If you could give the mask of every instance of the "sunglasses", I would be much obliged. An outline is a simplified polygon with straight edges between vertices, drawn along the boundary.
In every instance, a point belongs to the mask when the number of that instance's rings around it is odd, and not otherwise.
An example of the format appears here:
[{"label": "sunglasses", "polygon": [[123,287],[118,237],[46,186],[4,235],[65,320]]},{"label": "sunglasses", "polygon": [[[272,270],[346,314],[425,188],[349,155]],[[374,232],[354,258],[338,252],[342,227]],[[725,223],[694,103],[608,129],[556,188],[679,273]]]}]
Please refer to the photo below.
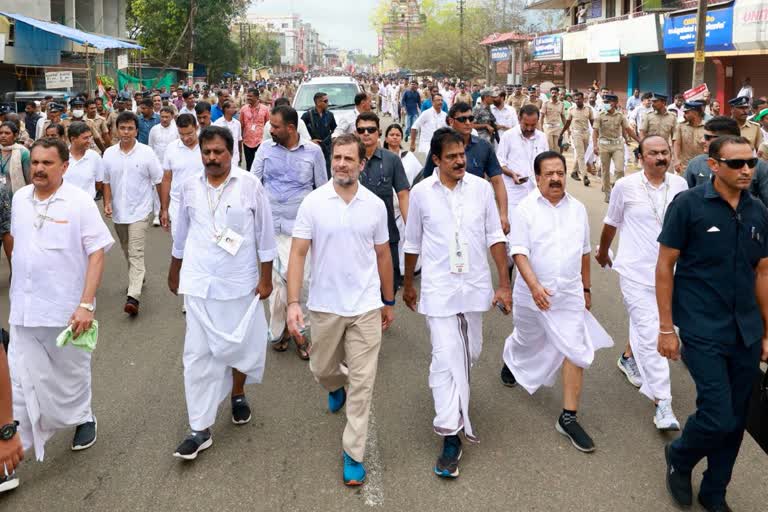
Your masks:
[{"label": "sunglasses", "polygon": [[473,115],[468,115],[470,116],[466,116],[454,117],[453,119],[458,122],[461,123],[474,122],[475,118]]},{"label": "sunglasses", "polygon": [[758,158],[754,157],[747,159],[735,159],[713,158],[720,162],[724,163],[730,168],[735,170],[742,169],[746,165],[751,169],[755,167],[758,162]]},{"label": "sunglasses", "polygon": [[719,137],[721,135],[711,134],[704,134],[703,136],[704,140],[709,142]]},{"label": "sunglasses", "polygon": [[358,134],[363,134],[367,132],[369,134],[373,134],[379,131],[377,127],[358,127],[356,130]]}]

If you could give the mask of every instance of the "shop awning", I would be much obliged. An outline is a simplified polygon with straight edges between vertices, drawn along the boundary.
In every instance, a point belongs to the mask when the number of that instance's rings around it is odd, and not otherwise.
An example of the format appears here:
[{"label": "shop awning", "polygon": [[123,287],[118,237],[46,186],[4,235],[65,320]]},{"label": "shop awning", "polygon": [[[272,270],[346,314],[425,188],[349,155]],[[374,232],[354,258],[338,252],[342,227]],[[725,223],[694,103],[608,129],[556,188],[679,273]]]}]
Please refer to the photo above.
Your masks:
[{"label": "shop awning", "polygon": [[123,41],[119,39],[103,35],[86,32],[67,26],[52,22],[44,21],[18,14],[0,11],[0,15],[13,19],[17,21],[70,40],[80,44],[104,50],[107,49],[144,49],[140,45]]}]

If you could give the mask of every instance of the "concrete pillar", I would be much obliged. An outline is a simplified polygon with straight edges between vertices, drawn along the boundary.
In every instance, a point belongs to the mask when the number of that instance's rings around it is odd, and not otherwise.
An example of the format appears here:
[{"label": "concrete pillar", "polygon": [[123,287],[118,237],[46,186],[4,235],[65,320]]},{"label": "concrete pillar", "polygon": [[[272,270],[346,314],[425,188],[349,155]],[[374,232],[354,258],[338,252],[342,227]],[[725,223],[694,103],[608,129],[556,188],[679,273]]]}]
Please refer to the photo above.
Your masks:
[{"label": "concrete pillar", "polygon": [[76,9],[76,0],[64,0],[64,4],[65,16],[64,24],[73,28],[77,28],[75,23],[77,10]]},{"label": "concrete pillar", "polygon": [[76,0],[76,23],[75,28],[85,31],[90,32],[94,31],[94,4],[96,0]]},{"label": "concrete pillar", "polygon": [[92,30],[97,33],[101,34],[105,34],[105,17],[104,0],[93,0],[93,25]]},{"label": "concrete pillar", "polygon": [[571,85],[571,61],[565,61],[564,64],[564,71],[565,69],[564,76],[565,85],[566,90],[572,90]]},{"label": "concrete pillar", "polygon": [[119,37],[118,25],[119,23],[119,14],[120,2],[107,0],[102,2],[103,8],[103,33],[112,37]]},{"label": "concrete pillar", "polygon": [[115,2],[117,5],[117,37],[127,37],[126,19],[127,1],[125,0],[116,0]]}]

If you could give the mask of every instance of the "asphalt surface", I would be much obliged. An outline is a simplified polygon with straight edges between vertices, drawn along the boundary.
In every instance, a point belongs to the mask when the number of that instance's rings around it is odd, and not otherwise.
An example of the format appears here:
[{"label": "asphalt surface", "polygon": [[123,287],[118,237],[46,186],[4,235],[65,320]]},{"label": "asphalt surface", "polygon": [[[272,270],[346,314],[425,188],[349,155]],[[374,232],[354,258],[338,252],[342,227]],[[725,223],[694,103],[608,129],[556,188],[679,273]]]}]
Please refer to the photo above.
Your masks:
[{"label": "asphalt surface", "polygon": [[[38,511],[237,510],[280,511],[382,510],[595,511],[676,511],[665,490],[663,445],[677,434],[658,434],[652,422],[654,408],[618,371],[615,363],[627,338],[627,320],[615,272],[603,271],[593,262],[593,313],[614,338],[616,347],[600,351],[586,374],[579,420],[596,441],[597,452],[581,454],[553,428],[561,407],[561,388],[543,389],[531,397],[521,388],[504,388],[499,379],[503,341],[512,330],[512,319],[494,309],[484,316],[484,351],[472,374],[472,422],[482,442],[464,446],[460,479],[441,481],[431,471],[442,442],[432,431],[433,405],[427,380],[431,349],[424,319],[398,302],[395,325],[384,336],[373,403],[367,461],[369,484],[353,490],[342,485],[341,435],[345,417],[327,412],[326,395],[294,352],[276,353],[269,349],[264,383],[247,387],[254,419],[245,427],[231,424],[228,402],[220,408],[212,447],[190,464],[171,457],[174,449],[187,432],[181,358],[185,325],[179,302],[165,287],[170,251],[169,236],[158,227],[148,233],[147,278],[139,317],[131,320],[122,311],[128,268],[118,247],[109,252],[97,310],[102,335],[93,360],[93,408],[99,420],[98,444],[83,452],[70,452],[71,432],[61,432],[47,444],[45,462],[25,461],[18,471],[22,486],[0,497],[0,510]],[[727,499],[735,511],[764,511],[768,496],[768,458],[747,434],[735,468]],[[597,181],[587,188],[569,178],[567,190],[589,207],[593,247],[597,243],[605,208]],[[681,422],[694,410],[695,391],[684,366],[672,363],[673,406]],[[0,310],[4,326],[8,323],[8,266],[4,256],[0,266]],[[694,492],[698,489],[703,462],[694,474]]]}]

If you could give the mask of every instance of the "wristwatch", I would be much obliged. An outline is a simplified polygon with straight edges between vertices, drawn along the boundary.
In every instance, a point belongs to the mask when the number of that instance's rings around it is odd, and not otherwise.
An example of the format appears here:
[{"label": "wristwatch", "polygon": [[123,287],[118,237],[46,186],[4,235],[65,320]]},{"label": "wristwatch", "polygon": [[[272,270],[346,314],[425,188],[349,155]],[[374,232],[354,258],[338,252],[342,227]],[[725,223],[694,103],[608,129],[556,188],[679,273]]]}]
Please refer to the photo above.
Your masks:
[{"label": "wristwatch", "polygon": [[90,312],[94,312],[95,310],[95,304],[91,303],[80,303],[79,306],[80,307]]},{"label": "wristwatch", "polygon": [[382,302],[387,306],[394,306],[396,303],[395,299],[394,299],[390,301],[382,299]]},{"label": "wristwatch", "polygon": [[11,439],[16,435],[19,422],[14,420],[12,423],[7,424],[0,427],[0,440],[7,441]]}]

